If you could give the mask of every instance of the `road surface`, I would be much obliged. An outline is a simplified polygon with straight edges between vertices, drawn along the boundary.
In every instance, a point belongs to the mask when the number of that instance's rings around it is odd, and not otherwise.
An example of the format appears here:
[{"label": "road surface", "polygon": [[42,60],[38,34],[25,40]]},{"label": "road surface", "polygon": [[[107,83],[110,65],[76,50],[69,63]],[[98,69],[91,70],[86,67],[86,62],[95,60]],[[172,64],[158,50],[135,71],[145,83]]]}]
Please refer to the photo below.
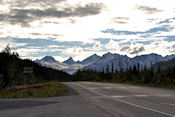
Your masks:
[{"label": "road surface", "polygon": [[105,83],[83,82],[68,82],[64,83],[71,88],[69,95],[65,96],[51,98],[33,99],[0,99],[0,117],[175,117],[175,90],[156,88],[138,86],[130,85],[119,84]]}]

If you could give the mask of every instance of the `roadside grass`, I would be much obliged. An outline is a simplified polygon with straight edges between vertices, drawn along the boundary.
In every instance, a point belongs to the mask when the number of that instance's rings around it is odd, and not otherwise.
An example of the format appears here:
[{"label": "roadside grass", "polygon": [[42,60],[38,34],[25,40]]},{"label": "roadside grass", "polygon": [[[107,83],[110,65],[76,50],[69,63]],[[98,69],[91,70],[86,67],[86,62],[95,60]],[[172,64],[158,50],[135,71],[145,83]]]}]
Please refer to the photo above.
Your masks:
[{"label": "roadside grass", "polygon": [[62,96],[66,93],[68,92],[68,88],[63,84],[59,83],[61,82],[52,81],[47,83],[51,84],[49,85],[51,86],[47,86],[36,88],[32,88],[22,89],[17,91],[13,90],[10,90],[7,88],[1,91],[0,92],[0,96],[1,100],[3,97],[3,99],[16,98],[38,98],[51,97]]}]

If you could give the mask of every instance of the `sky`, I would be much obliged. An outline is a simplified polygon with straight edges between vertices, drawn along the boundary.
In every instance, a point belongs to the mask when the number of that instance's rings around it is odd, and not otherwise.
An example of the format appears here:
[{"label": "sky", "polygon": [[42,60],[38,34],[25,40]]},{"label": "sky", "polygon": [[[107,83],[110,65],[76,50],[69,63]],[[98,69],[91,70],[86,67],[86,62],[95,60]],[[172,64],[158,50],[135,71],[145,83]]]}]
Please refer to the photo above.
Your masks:
[{"label": "sky", "polygon": [[21,0],[0,0],[0,52],[9,44],[12,51],[18,52],[21,58],[28,58],[33,60],[42,58],[47,55],[52,56],[59,61],[63,61],[71,56],[75,60],[81,60],[93,54],[103,55],[108,52],[115,53],[132,57],[145,54],[156,53],[164,56],[172,54],[175,54],[175,0]]}]

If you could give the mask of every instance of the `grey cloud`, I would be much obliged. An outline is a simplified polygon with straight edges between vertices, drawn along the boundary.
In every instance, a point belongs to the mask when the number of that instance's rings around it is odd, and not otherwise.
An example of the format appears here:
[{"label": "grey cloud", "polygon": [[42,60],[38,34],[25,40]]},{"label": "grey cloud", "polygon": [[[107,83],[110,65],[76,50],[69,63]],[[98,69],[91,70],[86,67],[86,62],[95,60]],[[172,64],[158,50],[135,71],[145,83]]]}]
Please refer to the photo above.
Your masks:
[{"label": "grey cloud", "polygon": [[45,21],[41,23],[51,24],[49,23],[56,24],[61,24],[59,22],[51,21]]},{"label": "grey cloud", "polygon": [[4,4],[9,4],[11,8],[20,8],[18,7],[23,8],[33,6],[39,6],[47,8],[48,7],[52,7],[56,4],[67,0],[26,0],[20,1],[22,0],[16,0],[6,1],[4,0]]},{"label": "grey cloud", "polygon": [[124,52],[125,51],[130,50],[130,47],[129,46],[125,46],[121,48],[120,51]]},{"label": "grey cloud", "polygon": [[171,48],[175,49],[175,44],[171,46],[173,47]]},{"label": "grey cloud", "polygon": [[100,47],[100,43],[97,43],[93,45],[93,48],[99,48]]},{"label": "grey cloud", "polygon": [[122,52],[127,52],[131,54],[137,54],[141,52],[145,51],[145,49],[142,45],[142,47],[137,46],[139,47],[131,47],[127,45],[128,46],[124,46],[119,50]]},{"label": "grey cloud", "polygon": [[142,6],[136,5],[135,8],[139,10],[140,10],[146,14],[152,14],[164,11],[156,8],[155,8],[147,6]]},{"label": "grey cloud", "polygon": [[14,15],[12,14],[14,13],[9,13],[11,14],[0,14],[0,22],[3,23],[9,23],[13,25],[18,24],[22,25],[23,26],[29,26],[29,24],[28,23],[33,21],[34,20],[33,17],[31,17],[27,15],[24,13],[18,13]]},{"label": "grey cloud", "polygon": [[78,53],[82,52],[82,50],[78,48],[74,48],[73,51],[74,52],[80,52]]},{"label": "grey cloud", "polygon": [[86,5],[82,7],[83,6],[78,6],[78,7],[74,9],[74,13],[73,14],[81,17],[89,15],[94,15],[99,14],[104,6],[102,3],[89,3],[91,4],[86,4]]},{"label": "grey cloud", "polygon": [[124,24],[128,23],[129,18],[127,17],[116,17],[112,19],[112,22],[120,24]]},{"label": "grey cloud", "polygon": [[14,25],[15,24],[20,24],[22,26],[28,26],[30,22],[37,20],[39,20],[43,18],[57,18],[74,17],[84,17],[86,16],[99,14],[102,10],[104,6],[103,4],[99,3],[91,3],[84,6],[78,6],[71,8],[73,7],[68,7],[61,10],[57,10],[56,8],[50,8],[42,10],[40,9],[11,9],[11,11],[7,14],[0,14],[0,22],[2,22],[9,23]]},{"label": "grey cloud", "polygon": [[175,45],[174,45],[172,47],[175,51]]},{"label": "grey cloud", "polygon": [[45,34],[39,33],[31,33],[32,35],[41,36],[39,35],[49,36],[62,37],[64,36],[61,34],[51,34],[43,33]]},{"label": "grey cloud", "polygon": [[119,21],[115,21],[115,23],[122,24],[127,24],[129,22]]},{"label": "grey cloud", "polygon": [[173,45],[172,46],[170,52],[173,52],[174,54],[175,50],[175,44]]},{"label": "grey cloud", "polygon": [[130,54],[137,54],[146,50],[145,49],[144,47],[135,47],[131,50]]},{"label": "grey cloud", "polygon": [[113,19],[122,20],[129,20],[129,18],[127,17],[116,17]]}]

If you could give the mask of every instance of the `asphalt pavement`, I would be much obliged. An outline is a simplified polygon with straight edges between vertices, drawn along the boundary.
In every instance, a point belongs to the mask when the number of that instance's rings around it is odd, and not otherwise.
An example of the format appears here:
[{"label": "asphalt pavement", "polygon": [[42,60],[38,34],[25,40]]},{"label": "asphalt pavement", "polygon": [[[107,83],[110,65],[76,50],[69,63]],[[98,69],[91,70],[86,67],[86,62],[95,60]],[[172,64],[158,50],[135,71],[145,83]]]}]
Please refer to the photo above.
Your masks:
[{"label": "asphalt pavement", "polygon": [[63,84],[65,84],[69,87],[70,91],[66,96],[57,97],[51,98],[45,98],[23,99],[0,99],[0,117],[175,117],[175,90],[148,87],[131,85],[118,84],[106,83],[84,82],[67,82]]}]

